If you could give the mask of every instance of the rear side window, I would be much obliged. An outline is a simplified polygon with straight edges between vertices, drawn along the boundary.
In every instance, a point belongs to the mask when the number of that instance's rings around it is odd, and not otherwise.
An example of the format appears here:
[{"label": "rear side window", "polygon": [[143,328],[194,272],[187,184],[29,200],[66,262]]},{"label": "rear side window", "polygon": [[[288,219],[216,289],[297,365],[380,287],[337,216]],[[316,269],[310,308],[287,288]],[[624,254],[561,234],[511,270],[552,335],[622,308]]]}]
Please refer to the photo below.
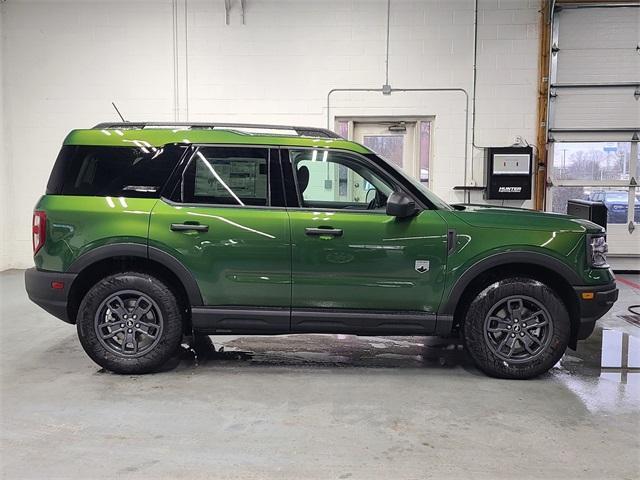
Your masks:
[{"label": "rear side window", "polygon": [[47,186],[47,194],[98,196],[111,196],[156,198],[160,196],[160,191],[175,167],[186,146],[180,145],[170,145],[163,147],[141,146],[131,147],[85,146],[64,146],[57,159]]},{"label": "rear side window", "polygon": [[268,174],[269,152],[267,148],[218,147],[202,147],[194,155],[183,173],[181,181],[172,196],[172,200],[187,203],[250,206],[267,206],[269,202],[269,187]]}]

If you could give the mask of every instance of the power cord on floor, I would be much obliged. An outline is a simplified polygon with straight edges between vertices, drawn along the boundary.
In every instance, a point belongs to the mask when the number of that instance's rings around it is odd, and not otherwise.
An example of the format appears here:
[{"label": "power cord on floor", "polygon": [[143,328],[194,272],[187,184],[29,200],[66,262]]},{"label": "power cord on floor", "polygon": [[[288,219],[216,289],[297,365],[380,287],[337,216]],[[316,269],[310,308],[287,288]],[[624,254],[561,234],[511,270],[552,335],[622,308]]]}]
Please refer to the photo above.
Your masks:
[{"label": "power cord on floor", "polygon": [[639,315],[640,317],[640,312],[637,310],[640,309],[640,305],[632,305],[628,307],[628,311],[633,314],[635,315]]}]

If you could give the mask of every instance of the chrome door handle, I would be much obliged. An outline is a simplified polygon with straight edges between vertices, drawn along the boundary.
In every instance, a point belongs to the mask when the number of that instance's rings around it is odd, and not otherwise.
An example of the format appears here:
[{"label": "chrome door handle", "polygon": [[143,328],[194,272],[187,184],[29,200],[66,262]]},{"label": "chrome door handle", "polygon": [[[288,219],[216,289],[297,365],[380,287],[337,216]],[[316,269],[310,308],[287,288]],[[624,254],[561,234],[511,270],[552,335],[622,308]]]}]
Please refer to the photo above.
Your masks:
[{"label": "chrome door handle", "polygon": [[317,228],[305,228],[305,234],[311,236],[326,236],[324,235],[339,237],[343,235],[343,229],[336,229],[328,227],[323,228],[322,226]]},{"label": "chrome door handle", "polygon": [[186,223],[180,224],[174,223],[169,227],[173,231],[191,231],[208,232],[209,228],[209,225],[203,225],[195,223]]}]

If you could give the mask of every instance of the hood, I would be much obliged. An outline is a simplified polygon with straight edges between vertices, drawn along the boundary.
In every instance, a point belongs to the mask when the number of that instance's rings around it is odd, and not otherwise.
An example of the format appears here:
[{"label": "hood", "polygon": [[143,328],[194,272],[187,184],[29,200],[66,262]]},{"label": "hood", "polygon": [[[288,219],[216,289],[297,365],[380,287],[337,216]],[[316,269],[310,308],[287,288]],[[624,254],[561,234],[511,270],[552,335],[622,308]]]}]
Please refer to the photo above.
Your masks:
[{"label": "hood", "polygon": [[547,212],[541,212],[527,209],[479,204],[454,204],[453,207],[455,211],[455,215],[465,222],[475,227],[534,230],[543,231],[555,230],[572,231],[578,233],[597,233],[604,232],[604,228],[590,221],[562,214]]}]

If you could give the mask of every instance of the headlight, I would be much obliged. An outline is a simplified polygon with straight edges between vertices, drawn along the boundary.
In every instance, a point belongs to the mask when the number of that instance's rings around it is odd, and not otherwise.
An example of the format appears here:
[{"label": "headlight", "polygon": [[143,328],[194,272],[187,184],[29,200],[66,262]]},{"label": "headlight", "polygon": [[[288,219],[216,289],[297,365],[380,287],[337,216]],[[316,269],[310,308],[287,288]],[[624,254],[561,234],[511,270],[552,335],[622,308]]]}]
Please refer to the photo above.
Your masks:
[{"label": "headlight", "polygon": [[608,245],[606,239],[606,235],[602,234],[595,235],[587,235],[587,259],[590,265],[591,266],[597,268],[607,268],[609,267],[606,256],[608,249]]}]

